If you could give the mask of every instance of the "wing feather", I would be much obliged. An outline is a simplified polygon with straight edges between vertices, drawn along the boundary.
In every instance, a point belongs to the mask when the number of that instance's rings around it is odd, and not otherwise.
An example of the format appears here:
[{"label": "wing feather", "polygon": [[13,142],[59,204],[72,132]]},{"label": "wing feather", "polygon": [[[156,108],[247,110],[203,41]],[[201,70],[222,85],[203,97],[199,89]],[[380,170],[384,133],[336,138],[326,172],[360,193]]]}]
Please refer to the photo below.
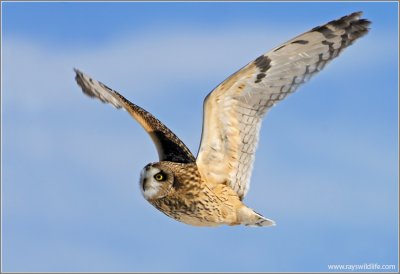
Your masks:
[{"label": "wing feather", "polygon": [[130,113],[146,131],[150,136],[156,146],[159,155],[160,161],[169,161],[185,163],[195,162],[195,158],[193,155],[183,142],[169,129],[161,122],[151,114],[142,108],[132,103],[116,91],[113,90],[102,83],[93,79],[76,69],[76,80],[84,93],[90,97],[96,98],[105,103],[109,103],[118,109],[122,108]]},{"label": "wing feather", "polygon": [[262,55],[225,80],[210,93],[204,101],[203,128],[202,138],[196,163],[202,176],[211,182],[228,184],[243,198],[248,190],[262,118],[271,107],[295,91],[298,87],[324,68],[327,63],[339,55],[342,50],[367,33],[370,22],[364,19],[360,19],[361,12],[356,12],[313,29],[298,36]]}]

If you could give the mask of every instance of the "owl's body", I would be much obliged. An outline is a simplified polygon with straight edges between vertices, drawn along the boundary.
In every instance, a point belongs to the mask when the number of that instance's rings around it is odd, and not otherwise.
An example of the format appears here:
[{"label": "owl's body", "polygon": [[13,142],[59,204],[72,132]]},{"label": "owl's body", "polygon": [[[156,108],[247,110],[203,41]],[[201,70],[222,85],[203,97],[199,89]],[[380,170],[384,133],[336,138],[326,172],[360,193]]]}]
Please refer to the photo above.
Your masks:
[{"label": "owl's body", "polygon": [[[225,184],[218,184],[203,180],[199,172],[195,163],[190,163],[186,164],[164,161],[150,164],[144,168],[141,177],[141,190],[145,198],[155,207],[168,216],[182,222],[196,226],[215,226],[223,224],[230,225],[236,225],[240,224],[258,226],[268,223],[272,225],[273,221],[264,218],[250,209],[241,202],[236,192],[229,186]],[[154,179],[154,175],[159,174],[159,171],[163,173],[164,180],[160,182]]]},{"label": "owl's body", "polygon": [[361,12],[356,12],[313,29],[298,36],[260,56],[229,77],[214,89],[204,100],[204,117],[201,143],[197,159],[179,138],[161,122],[150,113],[131,102],[114,90],[76,70],[76,79],[85,94],[128,111],[149,134],[157,148],[160,162],[148,164],[142,171],[140,178],[140,188],[145,199],[166,215],[184,223],[196,226],[239,225],[258,226],[269,226],[275,223],[252,210],[242,202],[248,191],[262,119],[271,107],[295,91],[298,87],[324,68],[327,63],[338,56],[343,50],[368,32],[369,20],[360,19]]}]

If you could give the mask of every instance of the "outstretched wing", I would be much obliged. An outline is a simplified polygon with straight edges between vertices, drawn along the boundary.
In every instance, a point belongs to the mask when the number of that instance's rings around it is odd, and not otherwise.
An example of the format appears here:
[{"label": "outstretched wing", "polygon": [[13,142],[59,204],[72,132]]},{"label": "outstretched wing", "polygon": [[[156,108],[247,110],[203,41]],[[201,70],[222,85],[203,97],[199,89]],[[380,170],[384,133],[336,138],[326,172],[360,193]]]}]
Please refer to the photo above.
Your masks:
[{"label": "outstretched wing", "polygon": [[109,103],[118,109],[122,108],[129,112],[132,117],[135,118],[151,137],[157,148],[160,161],[168,161],[184,163],[195,162],[195,158],[183,142],[170,130],[162,123],[151,114],[142,108],[132,103],[117,92],[108,87],[102,83],[95,80],[75,69],[76,75],[75,79],[86,95],[97,98],[104,103]]},{"label": "outstretched wing", "polygon": [[323,68],[330,61],[339,55],[343,49],[368,32],[369,20],[360,19],[361,12],[357,12],[317,27],[279,46],[267,53],[259,57],[228,78],[212,91],[206,98],[204,102],[204,115],[202,139],[198,156],[196,161],[200,172],[208,181],[218,183],[225,183],[231,186],[242,199],[249,189],[249,184],[259,133],[262,118],[269,108],[286,97]]}]

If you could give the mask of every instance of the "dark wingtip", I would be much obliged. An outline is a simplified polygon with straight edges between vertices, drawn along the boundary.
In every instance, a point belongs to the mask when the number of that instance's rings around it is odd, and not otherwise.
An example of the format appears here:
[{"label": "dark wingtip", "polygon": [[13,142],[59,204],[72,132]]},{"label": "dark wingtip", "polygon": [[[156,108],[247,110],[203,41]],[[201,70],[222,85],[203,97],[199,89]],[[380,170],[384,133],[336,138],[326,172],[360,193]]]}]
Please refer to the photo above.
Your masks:
[{"label": "dark wingtip", "polygon": [[356,11],[358,12],[354,12],[350,15],[356,15],[361,17],[363,15],[363,11]]},{"label": "dark wingtip", "polygon": [[80,74],[81,76],[82,72],[80,70],[74,67],[73,69],[74,71],[77,75]]},{"label": "dark wingtip", "polygon": [[[90,89],[85,81],[84,76],[84,74],[79,70],[75,68],[73,68],[74,72],[76,73],[75,80],[79,86],[82,90],[82,92],[86,95],[90,97],[96,97]],[[100,97],[99,99],[102,101],[102,100]]]},{"label": "dark wingtip", "polygon": [[76,75],[75,74],[75,79],[80,86],[82,87],[81,83],[82,81],[83,74],[79,69],[75,68],[73,68],[74,71]]},{"label": "dark wingtip", "polygon": [[363,11],[357,11],[359,12],[354,12],[348,15],[343,17],[344,18],[349,18],[351,23],[352,22],[359,24],[357,25],[363,25],[361,26],[368,27],[372,22],[370,20],[363,18],[360,17],[363,15]]}]

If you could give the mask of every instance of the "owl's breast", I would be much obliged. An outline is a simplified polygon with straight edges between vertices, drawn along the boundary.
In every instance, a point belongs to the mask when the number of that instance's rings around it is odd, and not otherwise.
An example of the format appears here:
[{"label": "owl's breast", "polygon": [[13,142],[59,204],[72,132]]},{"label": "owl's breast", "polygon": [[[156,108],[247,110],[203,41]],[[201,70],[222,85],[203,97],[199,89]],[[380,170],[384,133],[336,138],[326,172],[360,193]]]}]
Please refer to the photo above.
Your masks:
[{"label": "owl's breast", "polygon": [[220,191],[220,189],[227,186],[221,185],[214,189],[216,192],[211,188],[205,185],[204,188],[201,188],[196,191],[191,190],[191,191],[185,194],[167,196],[151,202],[156,208],[168,216],[174,219],[187,224],[195,226],[217,226],[223,224],[233,225],[237,224],[237,208],[241,206],[241,203],[236,195],[227,195],[227,191]]}]

